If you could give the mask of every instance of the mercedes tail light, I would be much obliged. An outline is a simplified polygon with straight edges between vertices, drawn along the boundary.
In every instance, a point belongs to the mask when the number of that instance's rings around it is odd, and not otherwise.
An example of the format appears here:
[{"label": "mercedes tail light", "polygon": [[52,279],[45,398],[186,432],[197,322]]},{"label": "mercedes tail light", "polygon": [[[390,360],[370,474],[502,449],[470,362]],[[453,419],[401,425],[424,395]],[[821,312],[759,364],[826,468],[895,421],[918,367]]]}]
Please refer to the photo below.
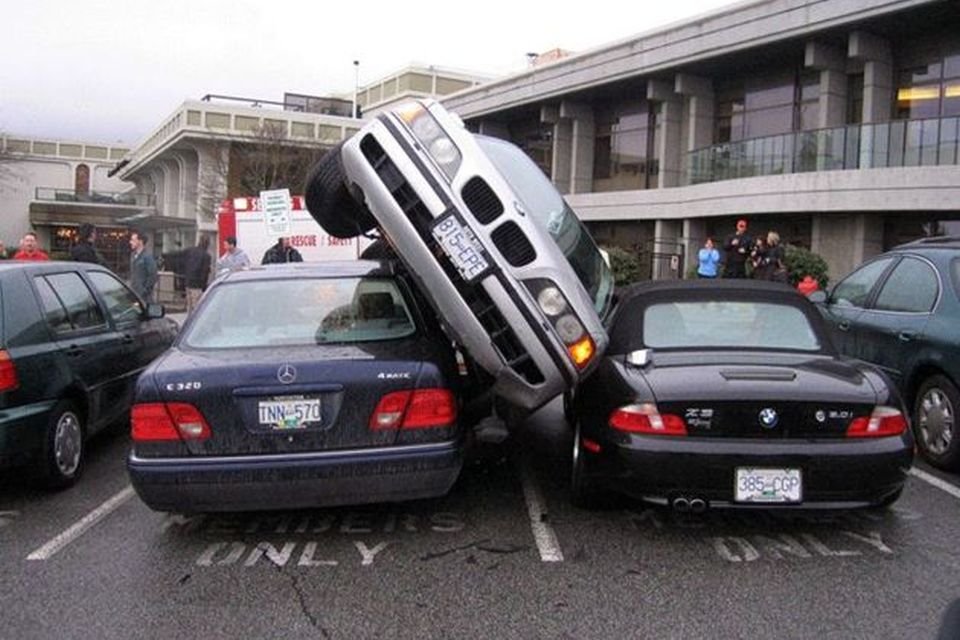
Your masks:
[{"label": "mercedes tail light", "polygon": [[405,390],[388,393],[381,398],[369,421],[369,428],[373,430],[439,428],[451,426],[455,423],[457,415],[456,402],[453,394],[449,389],[439,388],[429,388],[427,389]]},{"label": "mercedes tail light", "polygon": [[200,441],[208,439],[212,433],[201,412],[192,405],[185,403],[142,403],[133,406],[131,412],[131,435],[134,442],[189,441]]}]

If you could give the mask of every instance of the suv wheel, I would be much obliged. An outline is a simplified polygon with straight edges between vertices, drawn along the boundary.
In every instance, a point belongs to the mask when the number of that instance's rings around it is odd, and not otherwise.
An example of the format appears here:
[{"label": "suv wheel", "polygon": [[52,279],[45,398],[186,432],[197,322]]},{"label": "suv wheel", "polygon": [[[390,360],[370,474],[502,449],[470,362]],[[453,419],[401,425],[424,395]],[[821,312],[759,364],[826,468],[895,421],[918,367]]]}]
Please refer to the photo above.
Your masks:
[{"label": "suv wheel", "polygon": [[604,497],[601,491],[597,488],[595,480],[589,476],[588,462],[582,447],[579,421],[575,427],[573,447],[571,482],[571,500],[575,506],[586,509],[596,509],[601,506]]},{"label": "suv wheel", "polygon": [[358,202],[351,194],[347,187],[345,175],[340,162],[341,143],[328,152],[316,163],[307,176],[305,190],[305,200],[307,208],[311,215],[328,234],[340,238],[351,238],[362,234],[376,227],[376,220],[362,202]]},{"label": "suv wheel", "polygon": [[960,439],[957,432],[957,411],[960,407],[960,393],[952,382],[943,375],[935,375],[924,381],[917,393],[914,410],[914,429],[917,442],[924,457],[933,465],[945,469],[956,469],[960,464]]},{"label": "suv wheel", "polygon": [[64,488],[74,484],[82,472],[84,459],[84,431],[80,414],[73,403],[68,401],[61,401],[56,405],[51,413],[46,435],[43,458],[44,483],[53,488]]}]

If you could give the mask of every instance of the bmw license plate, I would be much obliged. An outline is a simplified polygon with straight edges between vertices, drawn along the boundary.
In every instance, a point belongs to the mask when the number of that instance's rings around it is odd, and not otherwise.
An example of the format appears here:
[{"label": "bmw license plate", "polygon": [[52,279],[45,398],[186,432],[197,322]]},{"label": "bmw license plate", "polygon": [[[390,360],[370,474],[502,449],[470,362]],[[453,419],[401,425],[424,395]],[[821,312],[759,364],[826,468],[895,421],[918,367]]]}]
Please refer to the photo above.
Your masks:
[{"label": "bmw license plate", "polygon": [[735,501],[746,503],[798,503],[802,501],[802,477],[800,469],[741,468],[736,468],[735,479]]},{"label": "bmw license plate", "polygon": [[475,236],[471,229],[462,225],[452,213],[436,221],[431,230],[433,235],[463,277],[468,281],[475,279],[488,269],[489,265],[478,246]]},{"label": "bmw license plate", "polygon": [[259,423],[277,430],[294,429],[301,429],[321,424],[321,404],[319,398],[298,397],[279,397],[268,400],[259,401],[258,407]]}]

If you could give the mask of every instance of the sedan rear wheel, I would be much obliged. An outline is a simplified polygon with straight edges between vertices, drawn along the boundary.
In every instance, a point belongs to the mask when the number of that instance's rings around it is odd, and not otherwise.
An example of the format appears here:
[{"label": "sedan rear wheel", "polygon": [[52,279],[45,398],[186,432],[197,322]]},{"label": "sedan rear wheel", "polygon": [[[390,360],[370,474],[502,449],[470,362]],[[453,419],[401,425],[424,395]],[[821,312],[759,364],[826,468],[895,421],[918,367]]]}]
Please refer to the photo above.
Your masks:
[{"label": "sedan rear wheel", "polygon": [[921,386],[917,394],[914,411],[914,427],[916,438],[922,454],[932,465],[946,469],[956,469],[960,464],[960,438],[957,433],[957,411],[960,407],[960,393],[952,382],[942,375],[935,375],[925,381]]},{"label": "sedan rear wheel", "polygon": [[83,467],[84,441],[84,432],[81,417],[72,402],[62,401],[54,407],[51,414],[45,441],[43,465],[44,480],[47,485],[53,488],[63,488],[74,484],[79,477]]}]

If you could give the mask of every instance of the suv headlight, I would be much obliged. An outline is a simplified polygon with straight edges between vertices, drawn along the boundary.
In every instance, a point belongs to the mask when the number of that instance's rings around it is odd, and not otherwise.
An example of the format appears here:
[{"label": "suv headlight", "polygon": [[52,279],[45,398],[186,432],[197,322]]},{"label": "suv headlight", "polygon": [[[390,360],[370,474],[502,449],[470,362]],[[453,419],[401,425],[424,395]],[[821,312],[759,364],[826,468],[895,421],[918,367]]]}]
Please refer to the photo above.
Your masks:
[{"label": "suv headlight", "polygon": [[596,349],[592,338],[586,331],[581,321],[570,309],[569,303],[555,283],[548,279],[539,278],[522,281],[528,290],[533,294],[541,311],[548,319],[557,335],[564,344],[566,348],[568,356],[579,369],[585,368],[595,355]]},{"label": "suv headlight", "polygon": [[395,113],[400,119],[404,121],[415,138],[432,158],[450,180],[455,176],[462,161],[461,152],[429,111],[420,102],[412,102],[402,105]]}]

